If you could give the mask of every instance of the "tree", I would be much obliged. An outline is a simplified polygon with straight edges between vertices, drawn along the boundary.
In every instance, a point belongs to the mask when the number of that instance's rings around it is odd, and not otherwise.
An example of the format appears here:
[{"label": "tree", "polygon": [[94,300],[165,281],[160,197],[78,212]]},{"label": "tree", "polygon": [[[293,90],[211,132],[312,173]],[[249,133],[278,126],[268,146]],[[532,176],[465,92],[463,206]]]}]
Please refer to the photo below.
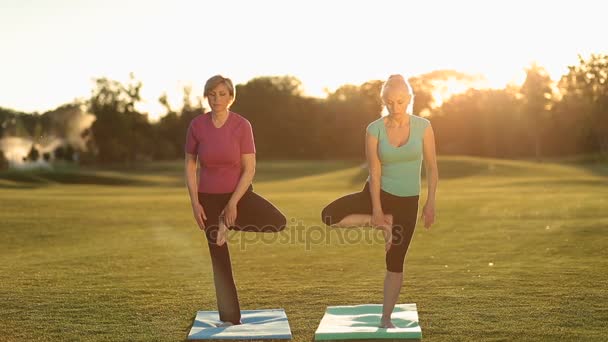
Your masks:
[{"label": "tree", "polygon": [[408,80],[412,87],[415,95],[415,100],[413,106],[413,114],[420,116],[425,116],[430,114],[432,110],[441,105],[441,102],[448,100],[448,97],[453,95],[450,85],[456,84],[464,91],[480,81],[480,77],[464,73],[455,70],[444,69],[440,70],[435,70],[428,73],[411,77]]},{"label": "tree", "polygon": [[[25,113],[2,107],[0,107],[0,138],[7,136],[16,136],[14,130],[14,126],[16,123],[17,118],[21,117]],[[28,136],[26,131],[24,136]]]},{"label": "tree", "polygon": [[63,158],[66,161],[73,162],[74,160],[74,156],[75,152],[72,146],[71,145],[67,145]]},{"label": "tree", "polygon": [[54,155],[56,160],[64,160],[65,158],[66,153],[65,148],[64,146],[58,146],[54,151]]},{"label": "tree", "polygon": [[326,137],[325,142],[332,147],[328,150],[334,153],[333,157],[344,157],[361,159],[365,157],[365,129],[371,122],[379,118],[382,110],[382,101],[379,94],[382,86],[383,81],[372,81],[364,83],[360,86],[350,85],[345,85],[338,88],[335,92],[328,95],[323,107],[324,115],[326,119],[322,128],[325,129]]},{"label": "tree", "polygon": [[1,149],[0,152],[0,170],[2,170],[7,169],[9,165],[8,161],[5,156],[3,151]]},{"label": "tree", "polygon": [[302,86],[300,81],[292,76],[281,76],[279,77],[260,77],[252,79],[245,84],[236,86],[236,100],[232,107],[233,111],[244,114],[253,126],[256,149],[262,157],[269,158],[284,157],[291,154],[293,158],[305,153],[309,137],[305,136],[309,129],[310,114],[307,110],[309,104],[302,97]]},{"label": "tree", "polygon": [[552,100],[552,81],[547,71],[543,68],[534,64],[526,70],[526,78],[520,90],[524,103],[523,110],[529,121],[529,133],[534,145],[535,156],[537,160],[541,160],[542,148],[541,144],[549,123],[549,118]]},{"label": "tree", "polygon": [[18,137],[28,137],[31,135],[30,134],[27,129],[25,123],[25,119],[28,117],[25,115],[20,115],[12,118],[9,122],[8,127],[9,127],[7,136],[8,135]]},{"label": "tree", "polygon": [[184,153],[185,139],[188,127],[192,119],[205,111],[201,99],[196,103],[192,102],[191,87],[183,87],[183,104],[181,109],[178,113],[172,109],[169,103],[166,93],[161,95],[158,100],[166,109],[167,113],[154,126],[154,133],[156,144],[153,154],[153,158],[159,160],[182,158]]},{"label": "tree", "polygon": [[590,58],[586,60],[579,55],[579,65],[573,66],[569,66],[569,70],[568,74],[562,77],[559,84],[563,97],[560,110],[567,108],[571,111],[570,115],[575,115],[582,120],[583,134],[587,136],[590,143],[590,149],[598,151],[608,155],[608,55],[598,55],[592,54]]},{"label": "tree", "polygon": [[89,112],[95,115],[96,119],[92,126],[92,130],[97,147],[99,162],[126,162],[141,159],[145,159],[152,155],[154,148],[152,129],[146,115],[137,112],[135,106],[141,100],[140,91],[143,83],[135,80],[131,73],[131,80],[126,86],[117,81],[101,78],[95,80],[96,86],[89,102]]},{"label": "tree", "polygon": [[33,146],[32,146],[26,158],[27,160],[32,161],[37,161],[39,158],[40,154],[38,150]]},{"label": "tree", "polygon": [[470,89],[465,93],[455,95],[442,104],[442,106],[433,110],[430,117],[435,133],[438,153],[447,154],[461,154],[490,157],[520,157],[526,155],[526,139],[527,132],[518,115],[520,106],[515,93],[509,90],[500,90],[486,89],[482,90]]}]

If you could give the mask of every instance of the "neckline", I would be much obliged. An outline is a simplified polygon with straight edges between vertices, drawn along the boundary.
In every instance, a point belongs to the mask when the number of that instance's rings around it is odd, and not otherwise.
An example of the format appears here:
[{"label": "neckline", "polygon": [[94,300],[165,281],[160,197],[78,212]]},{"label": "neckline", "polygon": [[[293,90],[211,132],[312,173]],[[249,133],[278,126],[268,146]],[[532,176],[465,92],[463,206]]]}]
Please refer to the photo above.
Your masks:
[{"label": "neckline", "polygon": [[218,127],[214,125],[213,119],[212,112],[209,112],[209,115],[211,126],[216,129],[220,129],[226,126],[226,125],[230,119],[232,115],[232,114],[229,110],[227,116],[227,117],[223,124],[222,125]]},{"label": "neckline", "polygon": [[386,125],[386,124],[383,117],[382,119],[382,124],[387,140],[387,144],[393,148],[398,149],[408,145],[411,140],[412,128],[412,118],[410,114],[405,114],[411,117],[409,117],[408,137],[406,142],[399,146],[395,146],[391,144]]}]

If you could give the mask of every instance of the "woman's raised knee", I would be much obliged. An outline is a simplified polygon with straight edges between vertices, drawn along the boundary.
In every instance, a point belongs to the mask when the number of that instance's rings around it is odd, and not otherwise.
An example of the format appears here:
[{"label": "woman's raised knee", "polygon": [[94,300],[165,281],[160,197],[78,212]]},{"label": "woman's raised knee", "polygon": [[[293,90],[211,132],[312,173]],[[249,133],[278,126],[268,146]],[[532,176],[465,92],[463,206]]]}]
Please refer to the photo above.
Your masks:
[{"label": "woman's raised knee", "polygon": [[285,216],[282,214],[281,214],[276,225],[276,231],[282,231],[286,228],[287,224],[287,220]]},{"label": "woman's raised knee", "polygon": [[335,222],[332,221],[332,214],[331,216],[329,209],[328,211],[328,207],[326,207],[322,210],[321,215],[321,220],[328,226],[330,226],[334,224]]},{"label": "woman's raised knee", "polygon": [[286,228],[287,224],[287,220],[285,216],[281,213],[280,213],[273,218],[272,222],[271,222],[260,229],[257,231],[268,232],[278,232],[282,231]]}]

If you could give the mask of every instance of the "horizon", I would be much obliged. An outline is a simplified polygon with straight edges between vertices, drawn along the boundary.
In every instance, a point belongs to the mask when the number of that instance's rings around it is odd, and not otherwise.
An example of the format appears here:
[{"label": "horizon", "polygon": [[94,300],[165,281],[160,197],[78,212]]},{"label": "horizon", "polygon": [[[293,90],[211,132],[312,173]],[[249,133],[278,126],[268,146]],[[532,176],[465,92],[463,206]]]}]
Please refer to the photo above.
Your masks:
[{"label": "horizon", "polygon": [[171,106],[180,107],[183,86],[191,86],[193,96],[200,96],[205,79],[221,73],[240,85],[256,77],[289,75],[301,80],[306,96],[324,97],[324,90],[333,91],[343,84],[358,85],[371,80],[382,80],[392,73],[401,73],[408,77],[448,69],[487,78],[479,87],[502,88],[510,83],[521,84],[525,76],[524,69],[534,63],[545,68],[555,82],[568,71],[568,66],[578,64],[578,54],[586,58],[606,51],[601,35],[602,12],[593,1],[533,2],[518,1],[485,3],[471,0],[457,3],[436,0],[423,3],[407,3],[385,0],[371,5],[361,1],[333,1],[329,3],[293,1],[239,2],[228,4],[181,1],[174,2],[137,0],[124,4],[117,1],[87,1],[65,0],[48,3],[41,0],[23,1],[9,0],[1,3],[0,23],[5,63],[0,64],[0,106],[23,112],[44,112],[79,98],[88,98],[94,86],[93,78],[104,77],[126,83],[131,72],[142,85],[142,103],[138,108],[154,121],[166,112],[157,99],[166,91]]}]

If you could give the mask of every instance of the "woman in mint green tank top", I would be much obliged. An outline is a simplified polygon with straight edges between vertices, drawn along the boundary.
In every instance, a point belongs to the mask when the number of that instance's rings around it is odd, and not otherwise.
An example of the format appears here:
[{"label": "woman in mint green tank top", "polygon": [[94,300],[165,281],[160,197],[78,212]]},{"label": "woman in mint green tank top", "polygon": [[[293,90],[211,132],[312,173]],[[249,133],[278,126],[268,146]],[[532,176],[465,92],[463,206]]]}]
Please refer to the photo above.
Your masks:
[{"label": "woman in mint green tank top", "polygon": [[403,281],[403,269],[404,261],[415,227],[418,215],[418,205],[421,182],[421,165],[424,160],[427,177],[427,196],[422,211],[424,226],[428,229],[434,223],[435,211],[435,197],[438,180],[434,135],[430,122],[426,119],[410,114],[413,106],[413,93],[409,84],[401,75],[392,75],[384,84],[381,95],[384,104],[389,113],[387,117],[381,117],[368,125],[366,137],[366,153],[369,170],[369,176],[363,190],[337,199],[325,207],[322,212],[322,219],[329,226],[342,227],[372,226],[383,230],[386,242],[386,273],[384,287],[383,313],[379,326],[385,328],[394,327],[390,317],[398,298]]}]

